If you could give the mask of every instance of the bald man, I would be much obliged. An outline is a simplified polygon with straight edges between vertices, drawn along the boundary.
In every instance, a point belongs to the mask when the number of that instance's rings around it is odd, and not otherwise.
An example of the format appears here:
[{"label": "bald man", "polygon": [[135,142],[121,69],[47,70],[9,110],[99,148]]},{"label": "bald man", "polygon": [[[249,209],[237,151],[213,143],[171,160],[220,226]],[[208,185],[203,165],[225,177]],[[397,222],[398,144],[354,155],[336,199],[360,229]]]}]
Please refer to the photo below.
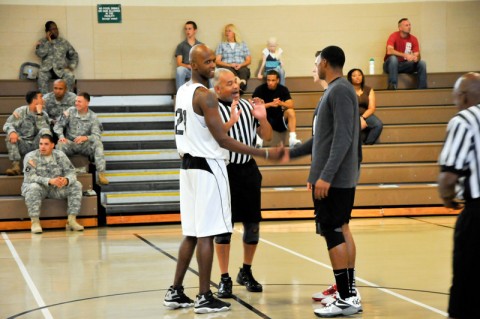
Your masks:
[{"label": "bald man", "polygon": [[[204,44],[194,45],[190,52],[190,57],[192,72],[192,80],[181,86],[177,92],[175,104],[175,137],[177,150],[182,160],[180,172],[180,206],[182,230],[184,237],[179,249],[179,253],[173,285],[168,290],[164,299],[164,305],[173,309],[195,306],[194,313],[210,313],[230,310],[230,303],[224,302],[214,297],[210,289],[210,281],[214,249],[213,240],[216,235],[232,233],[229,180],[226,165],[228,150],[239,153],[275,159],[281,158],[284,152],[283,147],[272,149],[257,149],[239,142],[227,135],[228,131],[238,119],[240,114],[235,105],[231,108],[231,116],[228,122],[224,123],[220,115],[217,98],[213,92],[207,89],[209,80],[214,76],[215,66],[215,56],[212,50]],[[183,281],[196,247],[199,272],[199,292],[195,302],[184,294]]]},{"label": "bald man", "polygon": [[459,208],[460,204],[455,199],[464,200],[464,207],[459,215],[455,226],[453,260],[453,276],[448,311],[450,318],[478,318],[478,312],[475,306],[476,302],[476,290],[480,285],[477,260],[480,244],[480,118],[480,73],[466,73],[456,81],[453,91],[453,101],[460,111],[448,122],[447,135],[439,160],[441,172],[438,179],[439,194],[447,208]]}]

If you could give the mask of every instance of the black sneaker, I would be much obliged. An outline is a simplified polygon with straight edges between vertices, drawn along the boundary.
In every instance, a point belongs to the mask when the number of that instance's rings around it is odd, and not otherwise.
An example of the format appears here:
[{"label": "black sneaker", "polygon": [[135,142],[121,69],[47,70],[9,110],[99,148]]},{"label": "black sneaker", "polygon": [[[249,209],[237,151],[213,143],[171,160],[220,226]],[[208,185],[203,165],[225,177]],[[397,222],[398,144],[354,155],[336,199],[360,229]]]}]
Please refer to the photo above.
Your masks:
[{"label": "black sneaker", "polygon": [[231,277],[224,278],[222,277],[220,282],[217,294],[219,298],[231,298],[233,297],[232,292],[232,282]]},{"label": "black sneaker", "polygon": [[202,295],[197,295],[196,299],[195,304],[194,312],[199,314],[212,313],[218,312],[229,311],[231,304],[227,302],[222,301],[214,297],[211,291],[209,291]]},{"label": "black sneaker", "polygon": [[389,83],[387,89],[388,90],[395,90],[397,89],[397,85],[393,83]]},{"label": "black sneaker", "polygon": [[245,270],[241,267],[236,280],[238,284],[246,286],[247,290],[251,292],[262,292],[263,288],[261,284],[256,281],[253,276],[251,270]]},{"label": "black sneaker", "polygon": [[194,301],[184,294],[184,289],[182,285],[181,287],[176,289],[171,286],[170,287],[167,292],[164,299],[164,305],[169,308],[174,309],[181,308],[185,308],[194,306]]}]

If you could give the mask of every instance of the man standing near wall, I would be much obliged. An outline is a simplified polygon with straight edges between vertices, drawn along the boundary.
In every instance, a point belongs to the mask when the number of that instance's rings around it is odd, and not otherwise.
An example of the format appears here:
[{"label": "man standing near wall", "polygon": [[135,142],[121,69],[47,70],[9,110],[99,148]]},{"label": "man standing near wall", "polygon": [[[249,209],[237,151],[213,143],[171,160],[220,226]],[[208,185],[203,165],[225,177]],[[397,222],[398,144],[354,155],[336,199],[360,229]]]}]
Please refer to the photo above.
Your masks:
[{"label": "man standing near wall", "polygon": [[454,236],[453,267],[453,276],[448,311],[450,318],[476,318],[479,314],[475,306],[476,302],[476,290],[480,285],[480,280],[478,274],[478,255],[480,244],[480,144],[480,73],[467,73],[460,77],[456,82],[453,90],[454,102],[460,111],[449,121],[447,129],[447,136],[439,158],[441,172],[438,179],[439,194],[447,208],[460,208],[455,198],[465,199],[465,205],[456,222]]}]

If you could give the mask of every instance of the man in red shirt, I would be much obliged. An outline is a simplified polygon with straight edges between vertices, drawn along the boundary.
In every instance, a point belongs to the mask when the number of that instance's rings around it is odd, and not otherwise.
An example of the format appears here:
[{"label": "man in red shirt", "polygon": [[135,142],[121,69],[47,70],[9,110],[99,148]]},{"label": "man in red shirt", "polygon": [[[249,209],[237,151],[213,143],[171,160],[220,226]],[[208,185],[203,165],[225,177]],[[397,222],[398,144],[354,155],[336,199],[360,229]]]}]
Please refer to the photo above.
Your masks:
[{"label": "man in red shirt", "polygon": [[388,90],[395,90],[397,87],[397,83],[398,73],[418,73],[418,89],[427,89],[426,63],[421,58],[419,44],[417,38],[410,34],[411,30],[411,24],[407,18],[401,18],[398,23],[398,27],[399,31],[391,34],[387,41],[386,52],[383,67],[384,71],[389,74],[389,79]]}]

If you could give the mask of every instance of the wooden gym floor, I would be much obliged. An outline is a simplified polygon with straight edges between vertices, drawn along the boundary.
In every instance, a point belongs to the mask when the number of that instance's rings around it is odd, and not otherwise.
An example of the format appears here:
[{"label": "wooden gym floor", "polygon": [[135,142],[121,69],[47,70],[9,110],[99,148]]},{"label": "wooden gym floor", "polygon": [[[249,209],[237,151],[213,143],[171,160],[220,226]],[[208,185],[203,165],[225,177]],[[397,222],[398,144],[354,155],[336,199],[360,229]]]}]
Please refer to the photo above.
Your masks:
[{"label": "wooden gym floor", "polygon": [[[67,232],[63,230],[47,230],[41,235],[33,235],[28,232],[1,232],[0,244],[0,318],[116,318],[204,318],[297,318],[315,318],[312,310],[322,305],[311,301],[311,295],[326,288],[333,280],[324,239],[314,234],[313,220],[297,221],[267,221],[262,223],[261,239],[253,267],[253,272],[257,280],[264,285],[264,293],[248,293],[244,287],[235,284],[231,311],[217,314],[194,315],[193,309],[169,310],[162,305],[164,293],[172,282],[181,234],[180,225],[94,228],[79,232]],[[358,218],[352,220],[351,226],[357,246],[357,285],[361,293],[364,312],[350,317],[355,318],[445,318],[448,299],[448,293],[451,277],[451,258],[453,229],[456,216],[442,217],[380,218]],[[234,280],[242,261],[241,238],[241,226],[236,224],[232,245],[230,273]],[[198,288],[197,265],[194,258],[185,280],[186,294],[194,298]],[[219,275],[217,260],[214,259],[212,291],[216,292]]]}]

